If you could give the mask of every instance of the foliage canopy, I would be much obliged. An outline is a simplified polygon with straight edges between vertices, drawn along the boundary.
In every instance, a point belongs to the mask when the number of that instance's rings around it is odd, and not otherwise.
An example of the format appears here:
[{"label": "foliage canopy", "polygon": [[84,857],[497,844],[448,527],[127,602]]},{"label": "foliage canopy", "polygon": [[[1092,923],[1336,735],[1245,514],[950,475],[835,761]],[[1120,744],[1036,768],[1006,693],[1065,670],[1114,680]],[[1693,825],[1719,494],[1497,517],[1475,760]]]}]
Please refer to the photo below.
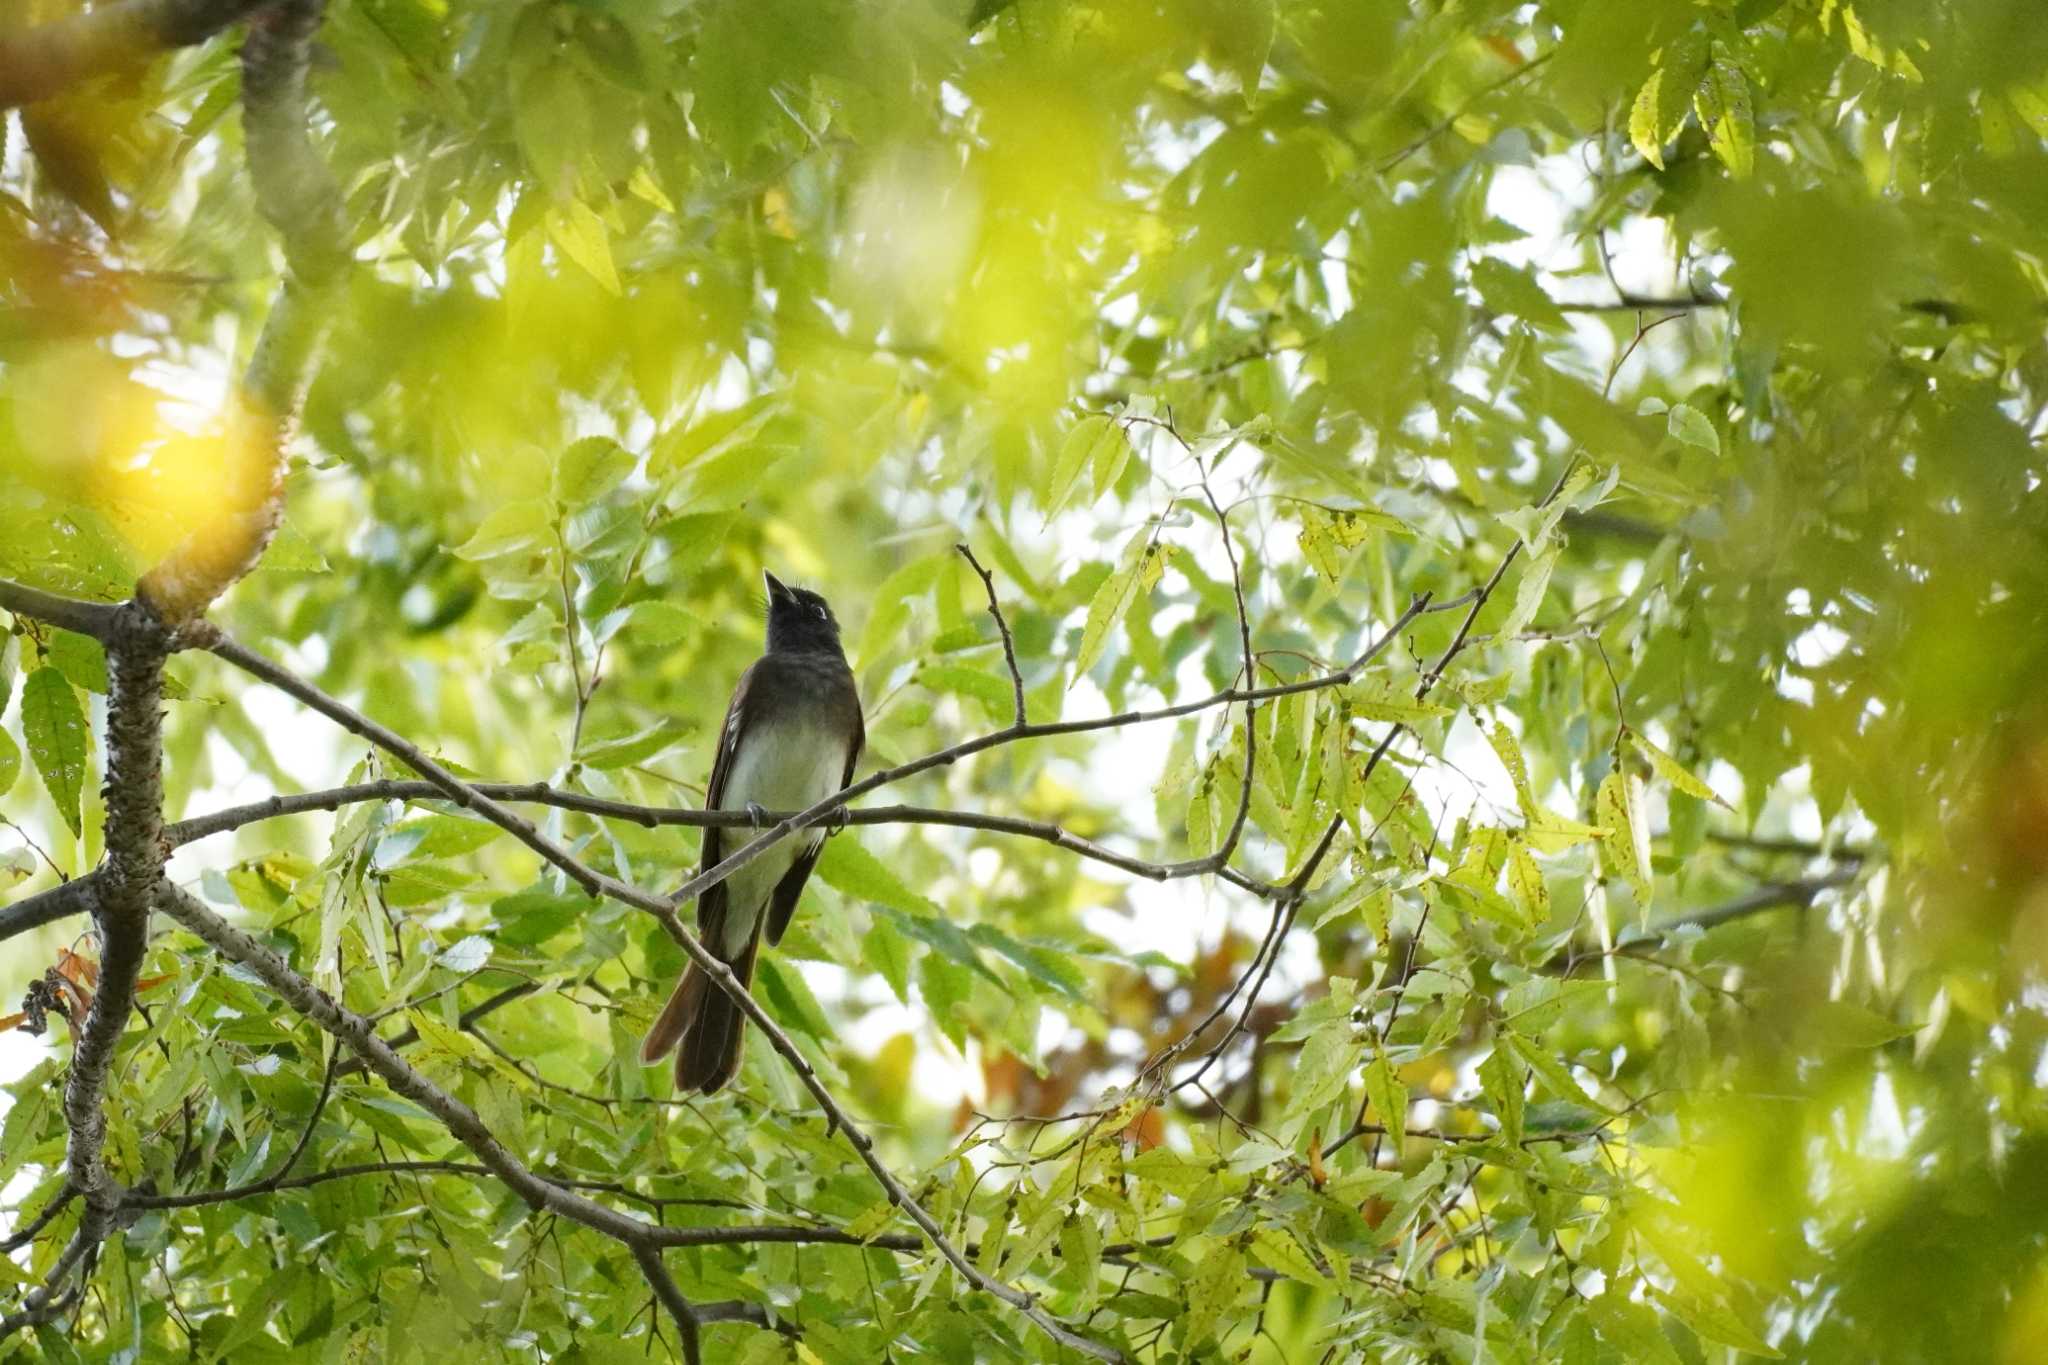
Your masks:
[{"label": "foliage canopy", "polygon": [[[1012,669],[1034,725],[1229,697],[1190,715],[1001,743],[894,784],[884,797],[998,821],[879,820],[840,831],[756,994],[964,1256],[1086,1338],[1135,1360],[2032,1361],[2048,1338],[2048,421],[2048,31],[2035,0],[977,0],[637,0],[337,0],[322,23],[312,141],[343,192],[351,265],[300,299],[327,329],[293,451],[285,529],[212,619],[467,776],[652,808],[696,805],[728,686],[759,647],[763,566],[831,596],[865,695],[873,765],[896,766],[1013,723]],[[665,1257],[716,1362],[1079,1359],[939,1257],[756,1029],[734,1090],[687,1104],[630,1060],[684,953],[647,913],[585,892],[518,838],[448,801],[422,794],[235,821],[180,848],[169,875],[380,1029],[533,1169],[636,1216],[715,1231]],[[106,1094],[110,1170],[164,1200],[107,1241],[76,1308],[20,1337],[48,1360],[657,1359],[678,1342],[628,1249],[483,1175],[445,1126],[212,946],[160,917]],[[29,106],[0,182],[0,577],[110,602],[214,511],[235,388],[285,265],[251,187],[234,38],[217,38]],[[17,613],[0,654],[0,877],[19,900],[102,859],[108,665],[99,642]],[[196,651],[172,657],[163,745],[170,819],[276,793],[413,777],[405,766]],[[0,1191],[22,1227],[66,1182],[62,1025],[0,1118]],[[597,815],[571,801],[520,807],[593,869],[657,893],[695,872],[696,831]],[[73,920],[9,943],[3,984],[83,976],[100,951]],[[50,1275],[77,1208],[0,1266],[22,1290]]]}]

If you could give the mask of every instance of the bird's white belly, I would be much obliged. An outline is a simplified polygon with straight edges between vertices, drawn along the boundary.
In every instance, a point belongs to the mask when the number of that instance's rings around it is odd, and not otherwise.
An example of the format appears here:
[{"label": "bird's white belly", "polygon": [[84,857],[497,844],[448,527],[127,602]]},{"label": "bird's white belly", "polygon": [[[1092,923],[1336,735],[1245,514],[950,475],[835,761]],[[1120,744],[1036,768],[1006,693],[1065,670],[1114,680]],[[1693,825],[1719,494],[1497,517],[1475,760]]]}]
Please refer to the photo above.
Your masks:
[{"label": "bird's white belly", "polygon": [[[845,765],[845,738],[799,719],[777,722],[757,718],[749,727],[735,753],[718,809],[741,812],[753,804],[766,811],[798,812],[833,794],[841,786]],[[753,934],[755,922],[765,911],[770,895],[797,857],[822,839],[822,832],[812,828],[785,838],[734,873],[728,881],[725,954],[730,958],[742,951]],[[723,849],[728,855],[754,838],[752,829],[729,829],[723,837]]]}]

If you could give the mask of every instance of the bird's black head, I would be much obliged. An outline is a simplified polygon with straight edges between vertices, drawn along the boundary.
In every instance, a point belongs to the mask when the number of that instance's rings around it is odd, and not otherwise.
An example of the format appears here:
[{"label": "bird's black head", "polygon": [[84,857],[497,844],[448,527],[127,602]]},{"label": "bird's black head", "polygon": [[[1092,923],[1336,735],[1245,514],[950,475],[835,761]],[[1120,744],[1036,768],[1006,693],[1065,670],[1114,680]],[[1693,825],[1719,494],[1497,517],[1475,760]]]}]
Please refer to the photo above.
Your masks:
[{"label": "bird's black head", "polygon": [[820,651],[843,653],[839,633],[839,625],[828,604],[821,595],[805,589],[789,587],[769,573],[763,573],[767,592],[767,648],[770,652],[787,651]]}]

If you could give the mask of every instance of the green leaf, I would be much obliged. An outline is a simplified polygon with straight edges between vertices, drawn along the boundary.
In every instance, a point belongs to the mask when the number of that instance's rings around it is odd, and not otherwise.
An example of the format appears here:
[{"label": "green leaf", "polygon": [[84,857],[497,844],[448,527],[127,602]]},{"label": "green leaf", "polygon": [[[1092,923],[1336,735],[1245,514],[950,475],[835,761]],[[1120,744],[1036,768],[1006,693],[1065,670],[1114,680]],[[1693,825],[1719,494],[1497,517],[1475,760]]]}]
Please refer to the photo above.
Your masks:
[{"label": "green leaf", "polygon": [[1639,152],[1658,170],[1664,170],[1663,147],[1666,125],[1660,115],[1664,88],[1676,81],[1668,81],[1666,72],[1660,68],[1654,70],[1639,90],[1631,108],[1629,123],[1630,140]]},{"label": "green leaf", "polygon": [[1244,1250],[1234,1241],[1223,1241],[1212,1249],[1198,1265],[1186,1285],[1187,1309],[1184,1321],[1183,1344],[1190,1352],[1212,1334],[1223,1311],[1235,1301],[1246,1285]]},{"label": "green leaf", "polygon": [[1474,261],[1471,267],[1472,281],[1490,313],[1520,317],[1537,326],[1554,331],[1568,330],[1569,323],[1557,304],[1526,269],[1516,267],[1490,255]]},{"label": "green leaf", "polygon": [[93,693],[105,695],[109,687],[107,663],[103,647],[95,638],[57,629],[52,633],[47,645],[46,660],[78,687]]},{"label": "green leaf", "polygon": [[453,552],[461,559],[477,561],[530,551],[544,543],[552,544],[554,523],[553,512],[547,501],[538,498],[520,500],[505,504],[489,515],[465,543]]},{"label": "green leaf", "polygon": [[1703,1339],[1731,1347],[1748,1354],[1770,1359],[1784,1359],[1784,1353],[1773,1347],[1756,1333],[1728,1306],[1709,1297],[1654,1290],[1657,1300]]},{"label": "green leaf", "polygon": [[1649,762],[1656,773],[1663,777],[1681,792],[1719,805],[1726,809],[1734,809],[1705,782],[1686,768],[1674,757],[1649,741],[1637,731],[1630,729],[1625,732],[1628,740]]},{"label": "green leaf", "polygon": [[1131,446],[1123,424],[1108,415],[1092,414],[1079,420],[1065,435],[1056,458],[1049,466],[1039,495],[1046,523],[1066,505],[1081,471],[1093,468],[1093,485],[1097,498],[1105,492],[1130,456]]},{"label": "green leaf", "polygon": [[1317,1289],[1331,1288],[1331,1279],[1319,1271],[1314,1261],[1290,1232],[1263,1225],[1254,1231],[1251,1247],[1254,1257],[1269,1268]]},{"label": "green leaf", "polygon": [[1400,1080],[1382,1046],[1366,1069],[1364,1077],[1366,1091],[1375,1120],[1386,1129],[1389,1135],[1397,1138],[1405,1132],[1408,1095],[1406,1084]]},{"label": "green leaf", "polygon": [[1563,1061],[1551,1052],[1538,1040],[1526,1037],[1517,1031],[1503,1034],[1514,1050],[1559,1098],[1603,1111],[1609,1109],[1584,1088]]},{"label": "green leaf", "polygon": [[1547,551],[1528,560],[1517,586],[1513,607],[1499,628],[1498,635],[1504,639],[1516,637],[1533,620],[1543,600],[1561,552],[1560,546],[1553,546]]},{"label": "green leaf", "polygon": [[1171,549],[1154,541],[1151,527],[1136,533],[1127,544],[1115,571],[1100,585],[1090,602],[1081,639],[1076,653],[1072,677],[1077,678],[1089,671],[1100,657],[1113,626],[1140,596],[1159,582]]},{"label": "green leaf", "polygon": [[1712,150],[1736,178],[1747,178],[1754,170],[1755,148],[1755,129],[1748,84],[1740,68],[1724,58],[1716,57],[1694,95],[1695,112],[1708,135]]},{"label": "green leaf", "polygon": [[1697,409],[1679,402],[1670,408],[1667,418],[1667,425],[1670,435],[1681,442],[1718,455],[1721,449],[1718,432],[1711,419]]},{"label": "green leaf", "polygon": [[701,622],[695,614],[681,606],[664,600],[647,600],[631,606],[626,628],[632,641],[659,648],[678,644],[700,629]]},{"label": "green leaf", "polygon": [[1297,541],[1305,559],[1328,582],[1334,585],[1341,577],[1351,551],[1358,547],[1374,531],[1412,536],[1413,530],[1399,519],[1373,508],[1333,509],[1310,503],[1300,503],[1296,508],[1302,524]]},{"label": "green leaf", "polygon": [[826,840],[815,867],[816,874],[828,885],[848,896],[917,917],[937,917],[943,914],[939,907],[907,886],[892,870],[854,838],[843,834]]},{"label": "green leaf", "polygon": [[272,572],[317,574],[331,572],[331,566],[318,549],[290,523],[283,523],[263,554],[261,568]]},{"label": "green leaf", "polygon": [[1522,1137],[1525,1102],[1524,1077],[1521,1068],[1509,1054],[1507,1046],[1497,1041],[1493,1049],[1477,1069],[1484,1092],[1495,1114],[1500,1121],[1502,1139],[1510,1143],[1519,1143]]},{"label": "green leaf", "polygon": [[56,668],[45,665],[31,671],[24,684],[21,703],[21,722],[28,751],[49,795],[74,838],[82,834],[81,800],[86,776],[89,735],[86,719],[71,682]]},{"label": "green leaf", "polygon": [[1101,1272],[1102,1236],[1094,1218],[1086,1215],[1071,1215],[1060,1232],[1061,1258],[1068,1273],[1075,1278],[1083,1307],[1092,1306],[1097,1296],[1097,1287]]},{"label": "green leaf", "polygon": [[21,753],[13,739],[4,729],[0,729],[0,796],[4,796],[10,791],[18,777],[21,764]]},{"label": "green leaf", "polygon": [[1546,881],[1526,842],[1518,838],[1510,843],[1507,867],[1507,877],[1510,890],[1535,923],[1540,924],[1548,920],[1551,910],[1551,899]]},{"label": "green leaf", "polygon": [[1601,827],[1607,836],[1601,847],[1609,865],[1629,882],[1642,906],[1650,904],[1652,885],[1648,831],[1641,807],[1641,781],[1631,774],[1613,771],[1603,781],[1596,796],[1596,809]]},{"label": "green leaf", "polygon": [[566,507],[577,508],[600,499],[630,476],[637,464],[635,457],[609,438],[591,437],[574,442],[562,451],[553,474],[553,496]]},{"label": "green leaf", "polygon": [[1368,677],[1345,689],[1344,698],[1353,715],[1365,719],[1413,724],[1424,720],[1449,717],[1455,714],[1454,708],[1416,698],[1412,692],[1397,686],[1383,678]]},{"label": "green leaf", "polygon": [[588,272],[606,292],[616,297],[622,293],[611,253],[608,228],[602,219],[580,199],[574,199],[564,208],[550,208],[547,215],[548,235],[568,258]]},{"label": "green leaf", "polygon": [[884,978],[900,1002],[909,1003],[909,978],[911,955],[909,943],[885,917],[876,917],[867,933],[861,939],[862,961]]},{"label": "green leaf", "polygon": [[588,739],[576,755],[578,761],[587,766],[605,771],[612,771],[642,762],[679,744],[695,731],[695,724],[682,721],[664,721],[629,735],[599,739]]}]

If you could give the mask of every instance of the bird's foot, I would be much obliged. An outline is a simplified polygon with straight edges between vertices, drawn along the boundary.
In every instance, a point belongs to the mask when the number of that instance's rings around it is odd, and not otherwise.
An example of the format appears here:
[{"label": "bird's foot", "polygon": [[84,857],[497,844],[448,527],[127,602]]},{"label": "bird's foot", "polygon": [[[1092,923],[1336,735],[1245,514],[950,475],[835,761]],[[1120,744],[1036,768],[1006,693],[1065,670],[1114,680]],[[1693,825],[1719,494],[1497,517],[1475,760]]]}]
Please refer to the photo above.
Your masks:
[{"label": "bird's foot", "polygon": [[758,803],[749,801],[745,808],[754,828],[759,829],[770,823],[766,809]]},{"label": "bird's foot", "polygon": [[832,837],[847,829],[851,823],[851,814],[849,806],[842,804],[832,812],[826,823],[825,831],[826,837]]}]

